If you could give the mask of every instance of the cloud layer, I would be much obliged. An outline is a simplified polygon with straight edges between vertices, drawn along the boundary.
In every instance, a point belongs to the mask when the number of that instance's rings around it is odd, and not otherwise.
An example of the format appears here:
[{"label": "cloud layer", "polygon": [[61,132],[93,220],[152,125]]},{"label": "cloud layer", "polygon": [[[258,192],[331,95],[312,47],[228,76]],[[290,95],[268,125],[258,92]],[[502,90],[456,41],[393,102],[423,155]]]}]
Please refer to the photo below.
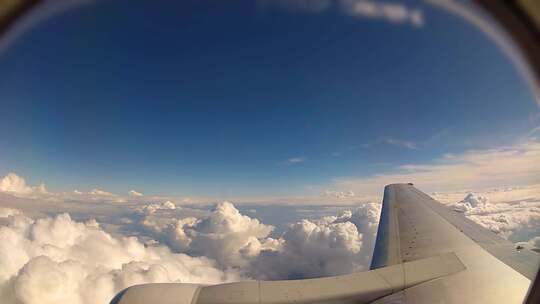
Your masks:
[{"label": "cloud layer", "polygon": [[[229,202],[216,203],[211,209],[201,206],[179,205],[167,199],[146,201],[140,197],[135,198],[124,197],[99,189],[75,193],[51,193],[29,185],[14,173],[2,180],[0,200],[0,298],[3,303],[55,303],[67,301],[74,303],[107,303],[116,292],[133,284],[153,282],[186,282],[215,283],[246,279],[285,279],[308,278],[342,274],[365,270],[369,266],[377,229],[381,204],[376,202],[361,203],[352,191],[329,191],[323,194],[327,200],[354,201],[356,208],[341,207],[342,212],[329,216],[309,216],[309,206],[302,207],[302,216],[279,229],[256,218],[241,213],[235,205]],[[483,226],[514,242],[530,247],[540,246],[540,185],[533,186],[492,188],[483,190],[433,193],[434,197]],[[263,210],[254,205],[249,213],[260,216]],[[284,207],[283,212],[297,210],[291,207]]]},{"label": "cloud layer", "polygon": [[42,304],[53,303],[108,303],[114,294],[120,290],[134,284],[157,282],[194,282],[215,283],[240,279],[234,270],[224,271],[218,268],[214,261],[204,257],[191,257],[185,254],[173,253],[165,246],[146,246],[134,237],[113,237],[102,229],[96,221],[80,222],[73,221],[68,214],[61,214],[53,217],[34,220],[23,215],[12,215],[8,217],[6,225],[0,226],[0,298],[3,303],[38,303]]},{"label": "cloud layer", "polygon": [[[353,270],[363,270],[369,261],[380,209],[378,204],[366,204],[354,211],[348,211],[338,216],[324,217],[318,220],[304,220],[291,224],[283,235],[278,238],[269,237],[274,227],[262,223],[258,220],[241,214],[230,202],[217,204],[207,217],[178,219],[151,232],[166,244],[154,242],[143,243],[136,237],[121,236],[116,237],[106,232],[95,219],[84,222],[75,221],[66,213],[38,219],[30,218],[17,209],[0,208],[3,223],[0,227],[0,297],[3,303],[107,303],[116,292],[133,284],[156,282],[190,282],[213,283],[252,278],[262,278],[269,279],[311,277],[347,273]],[[139,224],[147,225],[144,217]]]},{"label": "cloud layer", "polygon": [[165,243],[177,252],[181,252],[194,256],[204,256],[214,259],[223,269],[236,268],[246,277],[269,279],[302,278],[348,273],[352,270],[363,270],[369,264],[379,217],[380,203],[364,203],[354,210],[346,211],[338,216],[328,216],[312,220],[304,219],[289,225],[283,234],[276,237],[272,236],[273,226],[262,223],[257,219],[241,214],[235,206],[227,201],[216,205],[207,217],[201,218],[189,217],[175,220],[171,222],[164,222],[151,216],[144,217],[140,223],[157,239]]},{"label": "cloud layer", "polygon": [[[463,199],[457,202],[446,205],[456,211],[464,213],[468,218],[490,230],[515,243],[524,242],[535,246],[540,235],[540,196],[539,187],[524,187],[515,189],[492,189],[481,194],[468,193]],[[513,198],[497,202],[492,202],[489,198],[491,195],[496,198],[507,197]],[[434,196],[447,196],[464,195],[461,193],[443,195],[439,194]],[[530,191],[533,189],[537,191]]]}]

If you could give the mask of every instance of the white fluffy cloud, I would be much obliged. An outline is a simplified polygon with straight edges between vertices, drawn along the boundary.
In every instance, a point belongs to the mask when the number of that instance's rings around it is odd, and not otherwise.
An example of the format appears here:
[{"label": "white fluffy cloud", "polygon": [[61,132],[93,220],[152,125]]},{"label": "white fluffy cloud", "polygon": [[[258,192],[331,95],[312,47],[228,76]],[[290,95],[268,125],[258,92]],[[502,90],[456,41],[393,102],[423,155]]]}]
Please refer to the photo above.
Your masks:
[{"label": "white fluffy cloud", "polygon": [[192,217],[179,220],[168,228],[168,239],[171,246],[177,250],[199,256],[207,256],[214,259],[224,267],[244,267],[250,258],[259,254],[259,251],[273,242],[268,237],[274,228],[273,226],[263,224],[258,220],[242,214],[230,202],[224,202],[217,205],[207,218],[197,219]]},{"label": "white fluffy cloud", "polygon": [[231,270],[226,272],[217,268],[215,262],[205,257],[191,257],[187,255],[172,253],[166,246],[145,246],[135,237],[113,237],[102,229],[95,220],[84,223],[73,221],[68,214],[61,214],[53,218],[32,219],[22,215],[9,216],[9,224],[0,227],[0,297],[3,303],[43,304],[64,302],[75,303],[108,303],[114,294],[122,289],[134,284],[157,282],[194,282],[215,283],[239,279],[237,273]]},{"label": "white fluffy cloud", "polygon": [[487,197],[480,196],[470,193],[464,198],[464,199],[458,202],[449,205],[453,210],[467,214],[467,215],[481,213],[488,213],[493,212],[492,208],[495,208],[495,205],[490,204]]},{"label": "white fluffy cloud", "polygon": [[373,248],[380,212],[380,204],[372,203],[361,204],[355,211],[345,211],[339,216],[332,216],[324,217],[318,220],[303,220],[289,226],[281,238],[277,240],[279,244],[277,248],[263,250],[257,258],[252,262],[250,271],[257,277],[267,279],[300,278],[314,277],[343,274],[366,269],[369,264]]},{"label": "white fluffy cloud", "polygon": [[4,177],[0,181],[0,191],[9,193],[15,195],[15,196],[26,197],[48,194],[48,192],[44,184],[42,183],[36,186],[27,186],[25,179],[12,172],[10,172]]},{"label": "white fluffy cloud", "polygon": [[[8,195],[1,196],[0,219],[0,298],[3,303],[55,303],[67,301],[75,303],[107,303],[116,291],[131,285],[148,282],[191,282],[214,283],[240,279],[281,279],[316,277],[341,274],[364,270],[368,267],[373,249],[381,207],[380,203],[358,203],[358,198],[347,191],[328,191],[326,200],[346,197],[338,202],[356,200],[357,208],[343,211],[338,216],[325,216],[298,220],[280,230],[242,213],[231,202],[218,203],[213,209],[185,206],[181,208],[171,201],[158,200],[145,204],[135,200],[122,204],[115,203],[111,194],[102,190],[69,194],[83,201],[52,202],[38,199],[17,199],[10,203]],[[540,186],[530,186],[433,194],[436,198],[480,224],[510,240],[531,247],[540,245]],[[93,201],[99,196],[104,204],[87,204],[84,200]],[[43,208],[42,212],[31,216],[26,211]],[[87,220],[93,213],[98,220]],[[64,210],[73,211],[70,217]],[[16,208],[18,203],[25,212]],[[45,214],[58,214],[50,218]],[[264,212],[255,212],[262,216]]]},{"label": "white fluffy cloud", "polygon": [[152,214],[159,210],[176,210],[177,206],[171,201],[168,200],[160,203],[150,203],[136,208],[136,211],[142,214]]},{"label": "white fluffy cloud", "polygon": [[521,202],[512,204],[497,204],[494,206],[485,205],[469,211],[468,217],[477,223],[506,238],[514,242],[524,241],[527,242],[536,237],[540,236],[540,202]]},{"label": "white fluffy cloud", "polygon": [[[507,239],[513,242],[527,242],[536,244],[535,238],[540,237],[540,199],[521,196],[522,200],[519,200],[517,194],[512,195],[516,199],[509,201],[501,201],[494,204],[485,194],[481,195],[470,193],[457,203],[449,203],[447,206],[458,212],[463,212],[468,218]],[[492,190],[487,193],[513,192],[507,189],[506,191],[498,191]],[[529,192],[518,192],[521,193],[531,193]]]},{"label": "white fluffy cloud", "polygon": [[0,179],[0,191],[21,198],[29,198],[53,201],[71,201],[76,200],[78,201],[111,202],[121,203],[131,201],[139,201],[144,194],[133,190],[131,190],[126,197],[99,188],[95,188],[89,191],[83,191],[75,190],[71,192],[52,192],[48,191],[44,183],[39,184],[34,186],[28,185],[25,179],[15,173],[11,172]]},{"label": "white fluffy cloud", "polygon": [[282,235],[272,237],[273,226],[262,224],[259,220],[241,214],[230,202],[223,202],[215,206],[208,216],[200,218],[188,217],[165,223],[150,216],[145,217],[141,222],[154,237],[168,244],[174,251],[186,253],[193,256],[204,256],[215,259],[222,269],[237,268],[243,275],[255,278],[276,279],[323,276],[347,273],[353,270],[362,270],[368,266],[374,243],[380,211],[380,203],[365,203],[353,211],[345,211],[339,216],[328,216],[315,220],[302,220],[292,224],[286,228]]}]

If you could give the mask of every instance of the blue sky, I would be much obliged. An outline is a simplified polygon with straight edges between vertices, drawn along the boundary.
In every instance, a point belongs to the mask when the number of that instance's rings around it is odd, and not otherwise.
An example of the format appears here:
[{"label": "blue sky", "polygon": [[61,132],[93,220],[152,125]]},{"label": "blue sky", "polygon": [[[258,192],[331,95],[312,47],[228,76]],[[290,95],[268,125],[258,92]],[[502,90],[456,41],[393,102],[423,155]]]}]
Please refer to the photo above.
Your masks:
[{"label": "blue sky", "polygon": [[423,13],[423,26],[352,16],[332,6],[323,11],[295,9],[252,1],[189,1],[137,8],[132,2],[97,1],[43,22],[12,43],[0,56],[0,86],[2,109],[0,113],[0,173],[14,172],[27,177],[33,182],[46,181],[48,187],[59,191],[100,187],[119,192],[135,189],[152,194],[224,196],[233,195],[271,195],[304,193],[309,186],[329,183],[340,177],[365,177],[394,170],[398,165],[428,163],[446,154],[510,145],[536,125],[530,118],[538,112],[538,107],[523,80],[509,61],[481,32],[457,18],[437,9],[413,2],[404,2]]}]

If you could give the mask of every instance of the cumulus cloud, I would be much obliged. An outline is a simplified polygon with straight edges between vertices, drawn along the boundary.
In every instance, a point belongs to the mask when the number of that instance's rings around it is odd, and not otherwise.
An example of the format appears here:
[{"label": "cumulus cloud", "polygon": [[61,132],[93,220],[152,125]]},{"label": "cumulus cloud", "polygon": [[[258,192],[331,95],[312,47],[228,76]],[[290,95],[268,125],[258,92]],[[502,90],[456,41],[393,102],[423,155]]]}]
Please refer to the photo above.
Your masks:
[{"label": "cumulus cloud", "polygon": [[523,241],[527,242],[540,235],[540,202],[521,202],[512,204],[503,204],[503,206],[497,206],[503,203],[492,206],[486,205],[475,208],[469,211],[466,215],[472,220],[490,230],[513,242],[518,242]]},{"label": "cumulus cloud", "polygon": [[[274,227],[242,213],[231,203],[225,202],[216,205],[212,210],[177,207],[173,201],[161,199],[142,205],[136,200],[120,204],[113,203],[122,197],[98,188],[88,192],[80,191],[60,194],[48,193],[48,197],[61,195],[78,199],[60,204],[38,199],[16,199],[8,195],[2,197],[3,202],[11,197],[15,200],[0,208],[0,298],[6,303],[43,303],[65,301],[80,303],[93,303],[106,302],[117,290],[132,284],[146,282],[171,282],[184,281],[214,283],[242,278],[269,279],[305,278],[340,274],[363,270],[368,267],[374,244],[381,204],[365,203],[353,210],[344,211],[340,215],[298,220],[276,233]],[[490,188],[485,191],[459,191],[455,193],[438,193],[434,196],[478,223],[512,241],[536,246],[540,232],[540,186]],[[537,154],[534,142],[520,147],[467,152],[444,157],[440,164],[427,166],[415,165],[401,167],[407,177],[418,175],[431,178],[443,172],[440,167],[480,168],[486,173],[495,159],[502,167],[513,166],[535,172],[534,161]],[[0,180],[0,191],[30,198],[37,193],[47,193],[44,187],[29,187],[25,180],[13,173]],[[355,201],[359,199],[352,190],[328,190],[323,193],[324,200],[337,199],[341,202]],[[92,210],[100,220],[74,221],[69,214],[62,214],[63,208],[73,208],[73,216],[86,219]],[[33,216],[19,210],[15,206],[28,210],[43,208],[43,212]],[[85,202],[96,200],[103,202],[99,207]],[[498,159],[512,157],[509,164]],[[61,212],[54,218],[45,215]],[[47,286],[53,281],[54,287]]]},{"label": "cumulus cloud", "polygon": [[[447,203],[447,206],[457,212],[462,212],[470,219],[488,229],[513,242],[524,242],[535,246],[537,238],[540,237],[540,198],[529,197],[532,192],[521,189],[508,188],[506,189],[495,189],[485,192],[481,195],[472,193],[468,193],[462,200],[452,203]],[[486,195],[494,194],[495,198],[501,192],[506,193],[505,197],[509,197],[509,192],[516,192],[511,195],[512,200],[505,200],[496,202],[492,202]],[[526,187],[538,190],[538,187]],[[444,196],[438,193],[435,197]],[[459,193],[450,196],[461,195]],[[536,192],[537,197],[540,192]]]},{"label": "cumulus cloud", "polygon": [[[311,217],[300,216],[290,224],[279,229],[243,214],[231,202],[222,202],[210,209],[186,206],[179,208],[173,201],[157,200],[143,205],[136,201],[118,205],[109,199],[110,204],[64,203],[59,210],[73,206],[72,215],[46,209],[39,216],[32,216],[10,205],[0,208],[0,298],[3,303],[55,303],[67,301],[75,303],[107,303],[117,291],[134,284],[153,282],[190,282],[215,283],[241,279],[289,279],[327,276],[366,270],[369,265],[374,245],[381,207],[381,203],[363,203],[333,216]],[[435,198],[443,198],[450,208],[463,213],[476,222],[510,240],[531,247],[540,243],[540,186],[504,187],[482,191],[461,191],[453,193],[436,193]],[[328,190],[325,199],[343,197],[357,200],[353,192]],[[73,195],[86,199],[100,195],[91,191]],[[93,221],[88,215],[91,210],[99,217]],[[264,217],[264,208],[255,212],[248,212]],[[31,199],[17,199],[17,203],[22,204]],[[114,214],[107,217],[99,214]],[[59,213],[51,217],[45,215]]]},{"label": "cumulus cloud", "polygon": [[0,180],[0,191],[20,198],[28,198],[32,199],[54,201],[72,200],[97,201],[124,202],[127,200],[120,196],[110,192],[97,188],[87,192],[76,190],[69,192],[49,192],[43,182],[34,186],[28,185],[25,179],[14,172],[9,173]]},{"label": "cumulus cloud", "polygon": [[167,231],[169,243],[176,250],[198,256],[207,256],[214,259],[219,263],[225,267],[241,267],[246,265],[250,258],[256,255],[266,246],[271,246],[272,241],[267,238],[274,228],[273,226],[263,224],[257,219],[241,214],[230,202],[224,202],[216,205],[209,216],[201,219],[197,219],[192,217],[178,220],[173,225],[169,226]]},{"label": "cumulus cloud", "polygon": [[339,216],[324,217],[318,220],[309,220],[305,219],[289,226],[283,235],[278,241],[279,245],[276,249],[263,250],[251,265],[254,276],[265,279],[304,278],[343,274],[366,269],[371,257],[380,213],[380,204],[368,203],[363,205],[354,211],[345,211]]},{"label": "cumulus cloud", "polygon": [[26,197],[29,196],[34,196],[42,194],[49,194],[44,184],[42,183],[36,186],[28,186],[25,179],[12,172],[10,172],[4,177],[0,181],[0,191],[9,193],[18,196]]},{"label": "cumulus cloud", "polygon": [[488,197],[478,196],[470,192],[464,199],[458,202],[449,205],[453,210],[465,213],[466,214],[473,214],[480,213],[491,212],[491,206],[495,206],[491,204],[490,205]]},{"label": "cumulus cloud", "polygon": [[220,270],[212,260],[205,257],[191,257],[184,254],[172,253],[166,246],[146,246],[134,237],[114,237],[102,229],[96,221],[76,222],[67,214],[61,214],[55,217],[34,220],[23,215],[11,215],[8,224],[0,227],[0,297],[3,303],[38,303],[42,304],[63,302],[76,303],[108,303],[114,294],[122,289],[135,284],[158,282],[193,282],[216,283],[239,279],[238,274],[232,270],[226,271]]},{"label": "cumulus cloud", "polygon": [[363,203],[355,210],[344,211],[340,216],[328,216],[311,220],[304,219],[288,226],[281,235],[272,235],[274,227],[260,222],[259,220],[240,213],[232,203],[224,202],[216,205],[209,215],[200,218],[188,217],[165,223],[147,215],[141,222],[154,237],[167,244],[176,252],[181,252],[194,256],[205,256],[215,260],[222,269],[234,268],[247,277],[263,279],[303,278],[348,273],[355,270],[362,270],[367,267],[372,253],[381,205],[377,203]]},{"label": "cumulus cloud", "polygon": [[135,197],[139,197],[143,196],[143,193],[135,191],[136,190],[131,190],[127,193],[131,196]]},{"label": "cumulus cloud", "polygon": [[176,210],[177,206],[171,201],[168,200],[160,203],[150,203],[136,208],[136,211],[142,214],[152,214],[159,210]]}]

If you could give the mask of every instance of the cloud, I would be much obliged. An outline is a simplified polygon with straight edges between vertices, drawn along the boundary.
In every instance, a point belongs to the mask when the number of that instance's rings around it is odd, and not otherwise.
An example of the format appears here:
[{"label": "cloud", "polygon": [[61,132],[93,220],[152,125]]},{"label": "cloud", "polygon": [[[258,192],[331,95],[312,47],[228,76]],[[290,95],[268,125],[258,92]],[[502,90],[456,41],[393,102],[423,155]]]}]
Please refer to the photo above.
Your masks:
[{"label": "cloud", "polygon": [[87,192],[76,190],[72,192],[67,192],[50,193],[53,198],[59,201],[69,201],[73,200],[89,202],[109,202],[124,203],[128,201],[129,197],[123,196],[104,190],[100,188],[95,188]]},{"label": "cloud", "polygon": [[482,150],[473,150],[455,154],[451,157],[443,156],[428,163],[418,164],[408,164],[395,167],[391,172],[364,177],[348,177],[336,178],[331,188],[338,189],[351,189],[357,193],[370,194],[380,194],[385,185],[398,182],[412,182],[425,191],[448,191],[462,189],[481,188],[506,185],[510,183],[526,185],[540,182],[540,143],[532,140],[514,145]]},{"label": "cloud", "polygon": [[234,270],[224,271],[217,268],[215,262],[205,257],[193,257],[183,254],[172,253],[166,246],[146,246],[134,237],[114,237],[103,230],[96,221],[76,222],[67,214],[61,214],[57,216],[34,220],[23,215],[9,216],[9,224],[0,226],[0,297],[3,303],[43,304],[64,302],[75,303],[108,303],[114,294],[122,289],[135,284],[158,282],[193,282],[216,283],[240,279]]},{"label": "cloud", "polygon": [[352,191],[339,191],[325,190],[322,194],[322,196],[327,197],[342,199],[347,198],[351,198],[355,197],[355,193]]},{"label": "cloud", "polygon": [[232,203],[224,202],[216,205],[209,215],[200,218],[192,217],[177,219],[172,222],[164,223],[147,215],[141,222],[155,238],[167,244],[175,251],[198,257],[204,256],[216,260],[221,269],[237,269],[243,276],[261,279],[277,279],[313,277],[346,273],[368,267],[374,243],[381,205],[377,203],[363,203],[355,210],[344,211],[340,216],[329,216],[313,220],[304,219],[288,226],[280,236],[271,236],[274,226],[263,224],[257,219],[241,214]]},{"label": "cloud", "polygon": [[[470,219],[484,227],[515,243],[525,242],[529,245],[536,244],[535,238],[540,236],[540,185],[532,185],[534,186],[519,187],[492,188],[484,191],[480,190],[464,194],[463,192],[437,193],[433,195],[434,198],[440,200],[453,210],[458,212],[462,212]],[[459,201],[455,201],[455,197],[463,197]]]},{"label": "cloud", "polygon": [[540,207],[527,206],[526,204],[523,206],[515,207],[510,209],[506,209],[502,211],[497,211],[487,212],[484,210],[477,214],[469,215],[469,218],[488,229],[508,239],[513,242],[520,241],[528,241],[535,237],[540,235]]},{"label": "cloud", "polygon": [[[285,279],[319,277],[361,271],[368,268],[373,250],[381,208],[381,203],[364,203],[333,216],[312,217],[295,220],[277,233],[274,227],[242,213],[230,202],[217,203],[212,209],[184,207],[180,209],[172,202],[164,200],[145,204],[133,203],[120,205],[115,203],[89,204],[66,203],[61,208],[73,208],[73,216],[63,212],[51,217],[55,212],[48,209],[37,217],[12,207],[0,207],[0,298],[3,303],[57,303],[65,300],[74,303],[107,303],[115,292],[134,284],[154,282],[197,282],[210,284],[242,279]],[[531,247],[540,241],[536,239],[540,234],[540,186],[494,188],[483,192],[436,193],[435,197],[443,197],[450,208],[457,209],[476,222],[515,242],[521,242]],[[90,212],[112,214],[93,221]],[[85,220],[75,220],[71,217],[81,217],[83,212]],[[264,214],[263,209],[249,214]],[[31,200],[19,198],[18,203]],[[43,208],[40,204],[35,204],[36,209]]]},{"label": "cloud", "polygon": [[0,218],[6,218],[10,216],[22,214],[22,213],[20,210],[12,208],[0,207]]},{"label": "cloud", "polygon": [[264,247],[273,241],[267,238],[274,228],[273,226],[263,224],[258,220],[242,214],[230,202],[223,202],[216,205],[215,207],[207,218],[198,219],[193,217],[178,220],[167,228],[168,242],[173,248],[181,252],[185,252],[197,256],[207,256],[215,260],[224,267],[241,267],[246,265],[250,258],[258,254]]},{"label": "cloud", "polygon": [[48,191],[43,183],[37,186],[27,186],[25,179],[12,172],[10,172],[4,177],[0,181],[0,191],[5,192],[12,194],[16,196],[24,197],[35,196],[39,195],[48,194]]},{"label": "cloud", "polygon": [[540,201],[540,184],[533,184],[535,185],[519,186],[509,186],[485,188],[484,189],[476,188],[474,190],[468,190],[448,192],[432,192],[431,195],[437,200],[445,204],[451,204],[459,201],[464,197],[471,193],[476,196],[480,196],[486,199],[489,197],[488,201],[494,204],[525,201]]},{"label": "cloud", "polygon": [[414,142],[408,141],[392,138],[384,138],[382,141],[387,144],[399,147],[413,150],[417,150],[418,148]]},{"label": "cloud", "polygon": [[369,203],[361,205],[356,211],[345,211],[339,216],[324,217],[318,220],[309,220],[305,219],[290,225],[281,238],[277,240],[280,246],[275,249],[261,251],[260,255],[251,264],[251,271],[253,276],[265,279],[291,279],[316,277],[343,274],[366,269],[371,257],[380,213],[380,204]]},{"label": "cloud", "polygon": [[294,12],[317,13],[322,13],[334,8],[340,12],[348,15],[354,17],[372,19],[381,19],[396,24],[409,24],[415,27],[420,27],[424,25],[424,19],[423,12],[419,9],[415,8],[411,8],[399,2],[376,1],[370,0],[275,0],[262,0],[258,3],[264,8],[275,8]]},{"label": "cloud", "polygon": [[383,19],[392,23],[408,23],[415,27],[420,27],[424,25],[424,21],[423,12],[418,9],[411,9],[401,3],[380,1],[362,0],[343,0],[339,2],[344,12],[352,16],[366,18],[379,19]]},{"label": "cloud", "polygon": [[160,203],[150,203],[143,206],[137,207],[136,211],[142,214],[154,214],[156,211],[161,210],[176,210],[177,206],[171,201],[167,200],[167,201]]},{"label": "cloud", "polygon": [[[479,211],[482,213],[486,212],[486,208],[490,207],[489,200],[487,197],[480,196],[474,195],[476,194],[469,193],[464,199],[458,202],[449,205],[453,210],[467,214],[473,214]],[[493,212],[488,209],[487,212]]]},{"label": "cloud", "polygon": [[113,193],[102,190],[97,188],[90,191],[89,194],[97,196],[116,196]]},{"label": "cloud", "polygon": [[474,193],[469,193],[465,198],[458,202],[447,205],[457,212],[461,212],[467,215],[487,215],[496,213],[500,213],[513,210],[512,206],[506,203],[492,204],[487,197],[473,194]]},{"label": "cloud", "polygon": [[292,157],[294,158],[290,158],[286,160],[286,163],[292,165],[292,164],[296,164],[305,162],[306,158],[304,157]]},{"label": "cloud", "polygon": [[131,196],[135,197],[139,197],[143,196],[143,193],[135,191],[136,190],[131,190],[127,193]]}]

